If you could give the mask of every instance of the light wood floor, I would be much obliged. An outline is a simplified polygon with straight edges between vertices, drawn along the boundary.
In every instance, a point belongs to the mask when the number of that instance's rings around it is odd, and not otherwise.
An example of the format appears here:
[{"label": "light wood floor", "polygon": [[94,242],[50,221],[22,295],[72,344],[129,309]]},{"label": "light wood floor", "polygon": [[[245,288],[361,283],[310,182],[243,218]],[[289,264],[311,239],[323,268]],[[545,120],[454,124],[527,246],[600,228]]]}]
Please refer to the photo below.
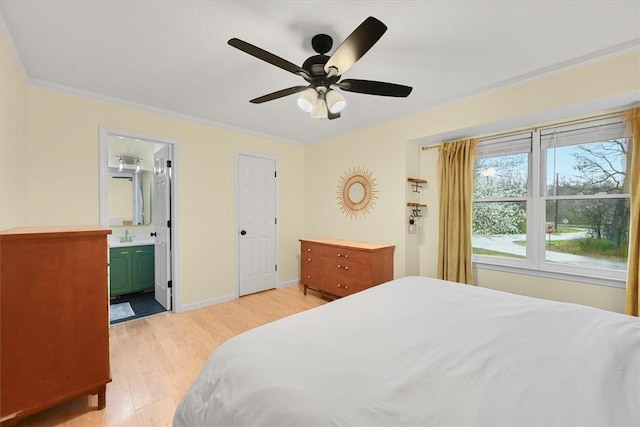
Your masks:
[{"label": "light wood floor", "polygon": [[112,382],[107,385],[107,406],[103,411],[97,411],[97,396],[85,396],[26,418],[16,426],[170,426],[177,405],[212,352],[222,343],[232,337],[247,330],[283,317],[321,305],[328,301],[310,292],[306,297],[298,286],[294,286],[246,296],[239,299],[179,314],[166,313],[113,326],[110,330],[110,341]]}]

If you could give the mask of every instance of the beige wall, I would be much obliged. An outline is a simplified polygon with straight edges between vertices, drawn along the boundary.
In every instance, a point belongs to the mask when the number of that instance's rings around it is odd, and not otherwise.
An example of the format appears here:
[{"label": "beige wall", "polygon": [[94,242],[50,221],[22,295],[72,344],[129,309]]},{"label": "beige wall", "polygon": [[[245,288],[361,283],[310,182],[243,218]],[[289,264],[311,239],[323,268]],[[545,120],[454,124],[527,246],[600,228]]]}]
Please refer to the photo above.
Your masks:
[{"label": "beige wall", "polygon": [[29,179],[26,133],[26,96],[27,84],[21,68],[13,52],[6,39],[0,34],[0,229],[10,228],[26,224],[27,201],[27,191]]},{"label": "beige wall", "polygon": [[[561,110],[572,111],[571,107],[640,90],[640,51],[633,51],[564,71],[551,74],[516,85],[376,125],[308,146],[305,150],[306,171],[305,229],[307,237],[327,237],[395,244],[395,278],[414,273],[415,265],[412,252],[417,245],[419,249],[419,275],[435,277],[438,245],[438,214],[437,149],[420,151],[419,178],[428,180],[420,199],[428,206],[421,221],[421,235],[408,236],[406,222],[409,212],[406,203],[408,196],[406,178],[416,173],[411,157],[416,153],[406,147],[407,141],[436,136],[448,132]],[[542,295],[546,298],[579,302],[622,312],[624,295],[620,289],[565,281],[551,281],[537,277],[515,275],[509,276],[480,271],[476,275],[477,285],[489,287],[509,286],[510,291],[527,295]],[[360,165],[372,170],[380,186],[380,192],[376,207],[370,216],[355,221],[346,217],[337,209],[335,189],[340,175],[354,165]]]},{"label": "beige wall", "polygon": [[621,288],[588,284],[578,282],[561,280],[516,274],[491,270],[474,269],[475,282],[481,286],[507,292],[551,300],[589,305],[603,309],[624,313],[625,307],[625,290]]},{"label": "beige wall", "polygon": [[[405,228],[405,275],[419,275],[420,269],[420,244],[425,235],[428,235],[428,229],[424,228],[423,222],[424,218],[427,214],[428,208],[420,208],[420,212],[423,217],[413,216],[417,230],[416,234],[409,234],[409,218],[413,213],[413,208],[405,207],[405,220],[404,224]],[[414,144],[406,143],[405,161],[407,178],[412,178],[425,179],[421,176],[420,169],[420,147]],[[414,192],[414,187],[407,182],[405,185],[405,203],[423,203],[424,193],[428,187],[428,183],[419,185],[423,188],[418,189],[419,192]]]},{"label": "beige wall", "polygon": [[303,207],[298,199],[304,188],[303,169],[303,149],[300,145],[276,141],[99,101],[33,86],[28,86],[28,118],[29,163],[31,167],[28,204],[28,224],[87,224],[99,222],[99,198],[98,145],[99,127],[104,126],[177,141],[179,156],[175,169],[179,183],[177,188],[179,249],[181,264],[181,305],[197,304],[234,293],[235,275],[235,152],[239,150],[278,158],[279,182],[280,282],[287,282],[298,278],[297,247],[293,242],[303,233]]},{"label": "beige wall", "polygon": [[[405,142],[397,138],[396,133],[392,127],[386,127],[381,133],[378,128],[366,128],[344,136],[305,146],[305,238],[332,238],[395,245],[394,277],[401,277],[405,275],[405,255],[406,177],[406,153]],[[340,211],[337,198],[338,184],[342,176],[351,169],[359,166],[370,171],[377,185],[377,196],[373,210],[367,215],[354,218],[349,217]]]}]

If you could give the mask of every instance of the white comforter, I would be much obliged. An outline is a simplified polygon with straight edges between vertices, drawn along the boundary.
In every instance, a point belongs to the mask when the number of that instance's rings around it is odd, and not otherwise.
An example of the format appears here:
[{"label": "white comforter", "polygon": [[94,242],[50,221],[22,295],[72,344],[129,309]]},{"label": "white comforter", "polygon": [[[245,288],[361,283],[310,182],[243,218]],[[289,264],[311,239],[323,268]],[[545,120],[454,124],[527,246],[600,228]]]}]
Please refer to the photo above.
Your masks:
[{"label": "white comforter", "polygon": [[174,426],[303,426],[324,425],[347,426],[464,426],[468,425],[507,426],[640,426],[640,319],[578,305],[552,302],[421,277],[406,277],[248,331],[224,343],[215,351],[179,405],[174,418]]}]

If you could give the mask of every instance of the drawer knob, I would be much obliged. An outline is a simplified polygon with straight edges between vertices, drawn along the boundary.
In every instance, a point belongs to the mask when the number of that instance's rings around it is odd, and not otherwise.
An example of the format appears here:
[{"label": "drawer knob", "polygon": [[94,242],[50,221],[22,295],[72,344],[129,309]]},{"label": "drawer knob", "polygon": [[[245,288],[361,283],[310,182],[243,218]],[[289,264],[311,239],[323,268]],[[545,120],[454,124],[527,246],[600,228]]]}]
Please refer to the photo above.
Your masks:
[{"label": "drawer knob", "polygon": [[339,257],[341,257],[341,254],[339,253],[336,255]]},{"label": "drawer knob", "polygon": [[347,270],[350,268],[347,266],[345,266],[344,269]]},{"label": "drawer knob", "polygon": [[308,248],[307,251],[310,252],[311,250],[311,248]]},{"label": "drawer knob", "polygon": [[347,290],[348,288],[348,286],[344,286],[344,289]]},{"label": "drawer knob", "polygon": [[311,277],[312,276],[308,275],[307,278],[310,279]]},{"label": "drawer knob", "polygon": [[311,260],[311,258],[308,258],[307,261],[310,262]]},{"label": "drawer knob", "polygon": [[341,284],[337,284],[337,287],[340,288],[343,286]]}]

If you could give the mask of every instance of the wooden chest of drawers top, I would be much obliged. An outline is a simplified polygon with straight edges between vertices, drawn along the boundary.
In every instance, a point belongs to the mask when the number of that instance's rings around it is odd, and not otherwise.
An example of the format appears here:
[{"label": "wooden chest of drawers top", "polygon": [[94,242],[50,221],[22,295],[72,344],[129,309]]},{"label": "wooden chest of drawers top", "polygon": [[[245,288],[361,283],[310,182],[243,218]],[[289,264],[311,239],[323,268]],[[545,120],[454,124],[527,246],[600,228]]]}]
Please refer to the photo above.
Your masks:
[{"label": "wooden chest of drawers top", "polygon": [[315,243],[322,245],[327,245],[349,249],[358,249],[372,251],[391,247],[394,245],[385,245],[362,242],[358,242],[345,240],[333,239],[300,239],[300,242],[304,243],[308,243],[312,244]]},{"label": "wooden chest of drawers top", "polygon": [[340,240],[319,239],[311,240],[307,240],[301,239],[301,257],[310,256],[320,256],[334,259],[338,261],[347,261],[359,263],[370,264],[372,260],[371,253],[383,250],[387,250],[392,246]]}]

